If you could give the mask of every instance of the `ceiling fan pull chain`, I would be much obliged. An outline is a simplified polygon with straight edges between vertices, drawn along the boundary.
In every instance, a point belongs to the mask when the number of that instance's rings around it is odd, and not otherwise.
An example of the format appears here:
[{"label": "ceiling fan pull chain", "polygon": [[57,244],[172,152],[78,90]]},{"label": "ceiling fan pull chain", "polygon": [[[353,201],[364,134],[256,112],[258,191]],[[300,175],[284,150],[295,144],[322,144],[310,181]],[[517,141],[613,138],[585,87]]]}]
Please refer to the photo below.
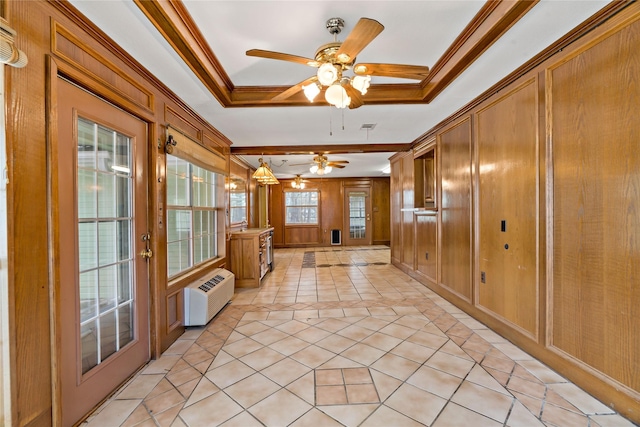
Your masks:
[{"label": "ceiling fan pull chain", "polygon": [[329,118],[330,130],[329,135],[331,136],[333,135],[332,130],[332,121],[331,106],[329,106]]}]

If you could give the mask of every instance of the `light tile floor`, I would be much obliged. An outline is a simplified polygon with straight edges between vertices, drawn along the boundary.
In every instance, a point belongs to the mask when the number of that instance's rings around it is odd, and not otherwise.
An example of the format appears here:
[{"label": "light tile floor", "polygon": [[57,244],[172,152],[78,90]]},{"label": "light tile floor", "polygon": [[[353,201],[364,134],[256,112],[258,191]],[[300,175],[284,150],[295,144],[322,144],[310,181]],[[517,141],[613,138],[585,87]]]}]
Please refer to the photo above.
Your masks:
[{"label": "light tile floor", "polygon": [[192,327],[161,356],[144,368],[85,422],[85,426],[344,426],[559,426],[633,426],[621,416],[390,264],[389,247],[375,246],[353,248],[276,249],[274,271],[266,276],[260,289],[238,289],[231,303],[205,327]]}]

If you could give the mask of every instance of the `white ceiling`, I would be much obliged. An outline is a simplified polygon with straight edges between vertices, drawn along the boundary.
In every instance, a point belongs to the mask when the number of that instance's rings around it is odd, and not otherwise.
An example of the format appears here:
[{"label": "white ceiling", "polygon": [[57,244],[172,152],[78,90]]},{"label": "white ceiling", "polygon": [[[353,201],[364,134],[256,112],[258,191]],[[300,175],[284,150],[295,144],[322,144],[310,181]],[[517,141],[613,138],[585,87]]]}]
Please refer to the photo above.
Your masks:
[{"label": "white ceiling", "polygon": [[[212,125],[233,142],[233,147],[305,145],[320,147],[328,145],[410,143],[456,111],[606,5],[609,1],[593,0],[542,0],[524,17],[429,104],[411,105],[366,105],[354,110],[341,110],[326,106],[292,107],[224,108],[191,71],[131,0],[71,0],[70,2]],[[255,48],[311,57],[320,45],[333,41],[325,26],[326,19],[342,17],[346,25],[338,39],[343,41],[360,17],[374,18],[385,26],[385,30],[358,55],[358,62],[413,64],[431,66],[437,61],[484,4],[481,0],[367,1],[252,1],[184,0],[184,4],[226,72],[235,86],[293,85],[313,75],[315,69],[294,63],[246,56],[245,51]],[[329,177],[380,176],[392,153],[330,155],[328,159],[346,159],[351,163],[342,170],[335,169]],[[272,164],[276,177],[289,177],[300,173],[310,177],[307,166],[288,166],[295,163],[310,162],[313,156],[277,156],[264,153],[264,159]],[[371,84],[415,82],[374,76]],[[259,156],[243,156],[246,161],[257,166]],[[375,129],[369,132],[360,129],[363,124],[376,124]]]}]

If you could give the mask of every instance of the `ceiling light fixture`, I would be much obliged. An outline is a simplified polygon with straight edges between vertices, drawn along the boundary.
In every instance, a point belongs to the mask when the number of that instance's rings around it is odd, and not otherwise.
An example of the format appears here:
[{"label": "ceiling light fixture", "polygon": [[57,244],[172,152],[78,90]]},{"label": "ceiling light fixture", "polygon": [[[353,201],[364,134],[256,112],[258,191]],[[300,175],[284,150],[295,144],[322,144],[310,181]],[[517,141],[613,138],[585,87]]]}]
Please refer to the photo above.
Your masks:
[{"label": "ceiling light fixture", "polygon": [[273,173],[268,165],[265,163],[261,157],[259,160],[260,165],[257,169],[252,176],[255,179],[262,185],[270,185],[279,184],[279,182]]},{"label": "ceiling light fixture", "polygon": [[292,181],[291,186],[296,189],[304,189],[305,187],[305,183],[301,177],[301,175],[296,175],[295,179]]},{"label": "ceiling light fixture", "polygon": [[327,102],[334,106],[338,108],[345,108],[351,103],[351,99],[348,95],[344,87],[339,83],[335,83],[328,87],[325,92],[325,98]]},{"label": "ceiling light fixture", "polygon": [[327,163],[323,162],[318,165],[314,165],[310,168],[310,172],[319,175],[324,175],[328,174],[332,171],[332,167],[325,164]]}]

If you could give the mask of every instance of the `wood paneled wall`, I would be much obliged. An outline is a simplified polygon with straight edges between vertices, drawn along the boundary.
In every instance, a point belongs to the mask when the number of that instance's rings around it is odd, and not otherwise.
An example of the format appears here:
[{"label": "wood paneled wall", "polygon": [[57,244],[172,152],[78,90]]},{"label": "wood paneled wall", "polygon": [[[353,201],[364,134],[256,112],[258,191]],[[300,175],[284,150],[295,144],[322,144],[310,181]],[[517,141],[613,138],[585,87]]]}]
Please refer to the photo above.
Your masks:
[{"label": "wood paneled wall", "polygon": [[478,257],[481,280],[477,288],[479,305],[498,315],[530,334],[532,338],[537,340],[538,311],[537,284],[538,197],[539,189],[537,185],[538,167],[537,161],[538,155],[537,79],[532,79],[500,97],[475,114],[478,175],[477,206],[479,218],[477,236],[479,247]]},{"label": "wood paneled wall", "polygon": [[57,139],[56,82],[60,75],[146,122],[148,130],[149,172],[148,206],[153,257],[150,261],[151,330],[152,354],[158,355],[182,333],[182,288],[195,275],[225,264],[223,257],[169,285],[166,272],[165,156],[164,151],[165,125],[169,124],[211,151],[221,154],[228,162],[230,141],[202,119],[93,25],[83,20],[68,2],[22,1],[0,1],[3,15],[17,32],[20,47],[29,57],[29,66],[19,69],[6,67],[8,186],[9,293],[11,301],[10,325],[11,333],[12,416],[15,426],[37,426],[56,425],[60,420],[58,365],[59,339],[50,333],[57,330],[57,313],[70,308],[61,307],[57,296],[60,277],[57,262],[59,251],[64,250],[64,236],[59,236],[56,221],[57,209],[49,192],[56,187],[49,172],[56,165],[51,146]]},{"label": "wood paneled wall", "polygon": [[269,186],[270,198],[270,210],[269,217],[270,223],[274,228],[273,242],[275,247],[298,246],[331,246],[331,229],[343,230],[343,245],[344,243],[344,187],[362,186],[370,188],[371,194],[373,211],[371,225],[374,232],[372,244],[390,244],[390,235],[389,222],[391,217],[389,201],[390,191],[390,178],[324,178],[320,179],[312,178],[307,180],[305,189],[317,189],[320,193],[320,216],[318,225],[285,225],[284,214],[284,190],[291,188],[291,180],[285,179],[280,179],[280,184]]},{"label": "wood paneled wall", "polygon": [[440,285],[451,290],[466,301],[471,301],[472,238],[471,231],[472,208],[471,191],[471,123],[470,118],[466,118],[460,122],[443,131],[439,136],[438,146],[439,156],[439,169],[438,173],[441,198],[438,204],[440,208],[440,256],[441,266]]},{"label": "wood paneled wall", "polygon": [[553,201],[553,245],[550,250],[552,272],[551,291],[551,347],[578,359],[635,391],[640,392],[640,235],[640,86],[640,21],[636,22],[599,40],[593,46],[581,49],[548,69],[547,95],[551,101],[549,106],[553,175],[552,193]]},{"label": "wood paneled wall", "polygon": [[[424,139],[437,138],[438,213],[428,219],[419,211],[407,216],[405,198],[410,152],[392,157],[391,187],[392,215],[392,262],[418,280],[537,357],[633,421],[640,422],[640,286],[640,110],[640,4],[635,2],[579,39],[544,57],[521,76],[512,76],[424,135]],[[424,253],[433,240],[439,243],[435,267],[429,267]],[[406,240],[419,242],[415,247],[416,266],[410,267],[403,245]]]}]

